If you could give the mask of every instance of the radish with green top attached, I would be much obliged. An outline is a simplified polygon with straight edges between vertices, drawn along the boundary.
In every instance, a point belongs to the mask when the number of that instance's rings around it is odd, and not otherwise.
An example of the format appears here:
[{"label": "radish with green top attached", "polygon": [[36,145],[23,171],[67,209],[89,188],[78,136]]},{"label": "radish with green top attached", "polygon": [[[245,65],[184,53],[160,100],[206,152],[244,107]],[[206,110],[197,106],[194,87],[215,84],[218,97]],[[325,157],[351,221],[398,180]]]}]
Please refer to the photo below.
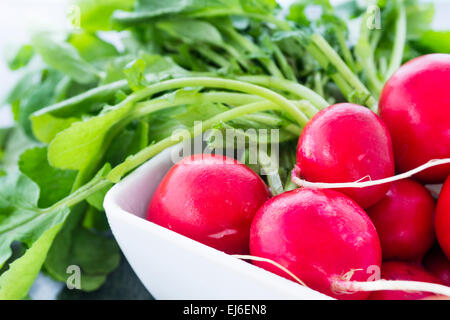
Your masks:
[{"label": "radish with green top attached", "polygon": [[[369,293],[361,292],[350,294],[341,294],[333,292],[332,288],[333,282],[342,278],[345,274],[354,271],[353,280],[366,281],[371,275],[371,268],[379,268],[381,261],[381,250],[379,240],[374,226],[362,208],[355,202],[341,193],[331,190],[321,190],[304,188],[284,193],[271,199],[262,206],[257,213],[251,226],[250,243],[250,251],[252,256],[269,259],[281,265],[299,278],[311,288],[334,297],[344,299],[365,299]],[[267,262],[255,261],[254,264],[285,277],[290,277],[281,269]]]},{"label": "radish with green top attached", "polygon": [[450,259],[450,175],[444,185],[440,194],[436,210],[435,223],[435,228],[437,237],[441,247],[448,259]]},{"label": "radish with green top attached", "polygon": [[204,154],[186,158],[171,168],[155,192],[149,206],[147,218],[148,220],[207,245],[230,254],[244,254],[248,253],[250,225],[256,212],[270,197],[269,191],[262,179],[249,168],[233,159],[223,156]]},{"label": "radish with green top attached", "polygon": [[[402,66],[389,80],[384,87],[381,96],[379,114],[388,127],[392,137],[395,155],[396,169],[400,172],[408,171],[421,165],[433,159],[439,159],[450,158],[450,96],[448,92],[448,86],[450,82],[450,54],[431,54],[414,59]],[[450,173],[450,165],[447,164],[432,168],[417,174],[417,178],[425,182],[434,183],[442,182]]]},{"label": "radish with green top attached", "polygon": [[381,242],[383,257],[384,260],[411,260],[420,261],[433,244],[434,238],[433,216],[435,208],[434,200],[428,190],[420,184],[410,179],[393,182],[384,199],[366,210],[376,228]]},{"label": "radish with green top attached", "polygon": [[[313,117],[304,129],[299,139],[297,151],[297,168],[300,176],[310,182],[336,183],[341,182],[353,182],[363,180],[375,180],[393,176],[395,172],[391,139],[388,130],[381,120],[375,113],[364,107],[348,103],[344,103],[331,106],[321,111]],[[388,184],[362,188],[345,188],[337,190],[352,198],[365,209],[383,198],[389,188]]]}]

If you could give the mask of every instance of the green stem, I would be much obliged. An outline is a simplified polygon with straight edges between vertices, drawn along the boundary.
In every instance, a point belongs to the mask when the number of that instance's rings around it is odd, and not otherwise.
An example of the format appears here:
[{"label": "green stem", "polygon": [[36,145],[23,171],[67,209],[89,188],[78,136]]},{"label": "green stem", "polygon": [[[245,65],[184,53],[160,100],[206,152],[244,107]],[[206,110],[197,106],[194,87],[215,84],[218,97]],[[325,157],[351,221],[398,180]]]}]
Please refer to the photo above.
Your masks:
[{"label": "green stem", "polygon": [[309,120],[304,113],[300,111],[297,106],[281,95],[271,90],[252,84],[241,81],[208,77],[194,77],[192,78],[183,78],[164,81],[150,86],[132,94],[126,99],[116,106],[117,109],[129,103],[134,103],[160,92],[186,87],[201,87],[218,88],[237,91],[251,94],[259,96],[276,104],[290,115],[296,122],[302,126],[306,124]]},{"label": "green stem", "polygon": [[323,86],[321,78],[321,73],[318,72],[314,74],[314,87],[316,92],[322,96],[324,96]]},{"label": "green stem", "polygon": [[[345,97],[346,97],[349,101],[354,90],[341,74],[336,72],[334,73],[330,73],[329,75]],[[329,62],[327,58],[314,44],[310,44],[307,48],[307,50],[318,62],[324,69],[327,69],[329,65]]]},{"label": "green stem", "polygon": [[[355,49],[355,53],[360,63],[362,70],[365,74],[367,78],[369,86],[376,94],[378,97],[381,92],[383,85],[378,72],[374,59],[374,53],[378,44],[381,35],[381,31],[370,31],[368,27],[368,20],[371,14],[366,13],[363,18],[361,25],[360,38],[358,44]],[[369,41],[371,33],[373,38]]]},{"label": "green stem", "polygon": [[407,24],[407,20],[405,7],[403,1],[399,1],[398,16],[396,23],[395,32],[395,37],[393,50],[391,56],[390,62],[387,73],[385,79],[388,80],[401,65],[405,47],[406,42]]},{"label": "green stem", "polygon": [[230,45],[226,44],[222,44],[221,47],[223,49],[231,55],[241,66],[247,70],[247,71],[252,70],[252,65],[254,68],[254,65],[252,61],[245,59],[243,59],[242,55],[233,47]]},{"label": "green stem", "polygon": [[260,166],[267,177],[267,181],[269,185],[272,196],[276,196],[284,192],[283,187],[280,176],[278,170],[274,170],[272,167],[272,160],[267,153],[262,150],[259,150],[258,155],[258,161]]},{"label": "green stem", "polygon": [[229,67],[230,65],[229,61],[219,54],[209,48],[203,46],[199,46],[194,49],[201,55],[209,60],[213,63],[220,67],[225,68]]},{"label": "green stem", "polygon": [[382,82],[379,78],[377,72],[377,71],[374,60],[372,53],[371,56],[365,59],[364,58],[365,70],[369,83],[375,93],[379,96],[381,92],[383,87],[383,83]]},{"label": "green stem", "polygon": [[280,49],[275,43],[274,46],[274,51],[275,57],[277,61],[280,66],[282,71],[284,74],[285,78],[286,78],[291,81],[297,81],[295,74],[292,68],[289,64],[284,55]]},{"label": "green stem", "polygon": [[322,36],[318,34],[311,35],[312,42],[321,50],[328,59],[331,64],[335,67],[352,88],[362,95],[366,96],[365,103],[372,109],[376,109],[377,102],[372,96],[370,92],[359,79],[342,60],[336,52]]},{"label": "green stem", "polygon": [[299,136],[302,130],[303,129],[299,126],[294,124],[286,121],[286,120],[280,118],[280,117],[265,113],[257,113],[249,115],[248,115],[243,118],[246,119],[260,123],[265,125],[274,127],[281,126],[284,130],[297,136]]},{"label": "green stem", "polygon": [[206,131],[223,122],[226,122],[253,113],[270,110],[282,110],[282,108],[277,104],[272,103],[268,101],[262,101],[231,109],[207,120],[189,129],[186,135],[174,137],[169,137],[162,140],[157,143],[142,150],[135,155],[130,157],[121,164],[117,166],[109,173],[107,177],[111,182],[116,183],[126,174],[154,156],[164,150],[183,141],[186,137],[191,137],[194,133]]},{"label": "green stem", "polygon": [[[263,100],[259,97],[251,95],[228,92],[208,92],[199,94],[198,93],[186,96],[175,97],[175,98],[170,95],[167,97],[163,97],[138,103],[130,116],[130,120],[146,116],[151,113],[159,111],[164,109],[182,105],[213,103],[224,103],[235,107]],[[292,123],[287,123],[284,127],[282,123],[289,122],[275,115],[264,113],[257,113],[243,117],[246,119],[260,123],[269,126],[283,126],[284,129],[293,134],[298,135],[301,133],[301,127]],[[290,101],[294,104],[310,119],[318,110],[307,101]]]},{"label": "green stem", "polygon": [[289,172],[286,183],[285,184],[284,191],[286,192],[294,190],[299,187],[292,182],[291,176],[292,174],[292,172],[293,171]]},{"label": "green stem", "polygon": [[235,106],[238,106],[263,100],[262,98],[253,95],[227,92],[216,92],[198,93],[196,92],[191,94],[178,96],[174,96],[170,95],[143,102],[137,103],[130,118],[139,118],[160,110],[181,105],[203,104],[210,103],[223,103]]},{"label": "green stem", "polygon": [[[313,44],[319,48],[323,52],[323,56],[317,55],[315,51],[310,51],[311,45],[306,47],[312,56],[320,61],[323,68],[327,67],[323,59],[324,57],[339,71],[340,75],[331,76],[333,80],[338,79],[338,83],[342,85],[344,81],[348,82],[350,87],[351,87],[360,95],[365,97],[364,102],[367,106],[373,110],[377,110],[377,102],[370,92],[348,66],[343,62],[341,58],[323,37],[319,34],[313,34],[310,38]],[[271,22],[284,31],[291,31],[292,29],[291,25],[274,17],[270,20],[279,20],[277,21],[269,21]],[[304,46],[300,39],[297,39],[300,45]]]},{"label": "green stem", "polygon": [[267,87],[291,93],[303,99],[310,101],[316,108],[322,109],[329,106],[328,102],[321,96],[312,90],[298,83],[291,81],[283,79],[266,76],[241,76],[236,79]]},{"label": "green stem", "polygon": [[257,20],[270,23],[285,31],[289,31],[291,29],[291,25],[286,21],[278,19],[277,17],[271,15],[246,13],[244,15],[254,19]]},{"label": "green stem", "polygon": [[78,189],[65,198],[56,203],[48,208],[43,210],[42,213],[50,212],[58,208],[63,207],[71,207],[79,203],[87,198],[94,193],[112,184],[111,182],[106,179],[102,177],[103,178],[95,179]]},{"label": "green stem", "polygon": [[[257,55],[262,55],[264,54],[260,48],[250,40],[243,36],[233,28],[229,27],[222,27],[218,27],[223,31],[233,40],[244,49],[244,50]],[[283,74],[278,68],[274,62],[269,58],[259,58],[260,63],[261,63],[272,76],[283,78]]]},{"label": "green stem", "polygon": [[345,61],[352,71],[356,72],[357,70],[356,63],[351,52],[346,43],[344,33],[341,31],[337,31],[336,34],[338,43],[340,47]]}]

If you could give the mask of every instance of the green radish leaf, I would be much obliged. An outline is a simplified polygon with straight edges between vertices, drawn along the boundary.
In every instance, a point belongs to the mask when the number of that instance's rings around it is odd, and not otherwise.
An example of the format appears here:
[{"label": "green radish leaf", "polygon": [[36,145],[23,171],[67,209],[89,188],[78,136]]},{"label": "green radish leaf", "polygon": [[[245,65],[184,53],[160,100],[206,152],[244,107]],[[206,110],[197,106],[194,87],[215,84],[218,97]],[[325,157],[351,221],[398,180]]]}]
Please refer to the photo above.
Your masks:
[{"label": "green radish leaf", "polygon": [[48,230],[64,222],[69,210],[64,207],[43,213],[37,206],[39,197],[39,187],[31,180],[23,174],[16,172],[12,172],[7,175],[0,178],[0,266],[3,265],[12,254],[10,245],[15,241],[19,241],[30,247]]},{"label": "green radish leaf", "polygon": [[169,0],[165,1],[145,0],[136,0],[135,11],[138,12],[148,12],[149,14],[153,13],[154,16],[159,16],[161,15],[177,13],[188,9],[189,7],[194,5],[196,1],[188,0]]},{"label": "green radish leaf", "polygon": [[243,11],[248,12],[254,12],[264,14],[272,14],[274,10],[277,6],[277,1],[275,0],[240,0],[241,8],[242,6]]},{"label": "green radish leaf", "polygon": [[[105,76],[100,83],[103,85],[111,83],[125,79],[124,69],[129,63],[135,59],[135,56],[130,54],[131,55],[120,56],[109,60],[104,67],[105,69]],[[127,84],[126,80],[124,84]]]},{"label": "green radish leaf", "polygon": [[[105,281],[108,274],[117,268],[120,262],[120,251],[117,244],[111,236],[106,236],[91,230],[84,228],[82,224],[86,213],[86,205],[78,205],[72,211],[64,227],[57,236],[49,252],[46,260],[44,266],[48,274],[58,281],[66,282],[70,274],[67,273],[67,268],[72,265],[79,266],[81,271],[80,278],[81,290],[86,291],[92,291],[98,289]],[[100,215],[105,213],[96,212]]]},{"label": "green radish leaf", "polygon": [[45,259],[48,250],[56,234],[68,215],[69,209],[65,207],[60,207],[44,212],[37,208],[37,204],[39,196],[39,187],[27,177],[16,171],[0,178],[0,266],[4,264],[12,255],[11,244],[17,240],[29,248],[24,255],[9,264],[8,268],[0,277],[0,299],[20,299],[25,298]]},{"label": "green radish leaf", "polygon": [[55,102],[58,91],[58,87],[63,77],[63,76],[60,72],[53,70],[40,70],[27,73],[24,76],[16,85],[9,95],[7,101],[15,107],[15,118],[18,123],[23,129],[28,136],[32,137],[32,126],[30,120],[30,115],[35,112]]},{"label": "green radish leaf", "polygon": [[90,62],[102,60],[117,56],[118,52],[116,48],[112,45],[99,38],[96,34],[94,34],[87,32],[78,32],[70,35],[68,41],[72,46],[76,48],[81,57],[86,61]]},{"label": "green radish leaf", "polygon": [[90,31],[107,30],[111,30],[111,16],[115,10],[132,10],[135,0],[77,0],[75,3],[80,11],[80,26],[84,29]]},{"label": "green radish leaf", "polygon": [[19,162],[19,169],[36,183],[37,183],[40,189],[39,207],[44,208],[48,207],[70,194],[78,172],[61,170],[50,166],[47,159],[47,147],[36,147],[25,151],[21,156]]},{"label": "green radish leaf", "polygon": [[34,50],[32,46],[30,45],[23,45],[16,54],[8,63],[8,65],[11,70],[17,70],[24,67],[28,65],[28,64],[33,57],[34,55]]},{"label": "green radish leaf", "polygon": [[91,195],[86,200],[92,207],[101,212],[105,211],[104,210],[103,205],[104,199],[107,193],[111,188],[111,186],[107,186]]},{"label": "green radish leaf", "polygon": [[18,169],[18,162],[22,153],[28,149],[39,146],[36,142],[26,135],[20,127],[16,126],[17,127],[12,128],[8,135],[7,139],[4,143],[4,154],[1,163],[4,168],[9,172]]},{"label": "green radish leaf", "polygon": [[82,171],[89,167],[94,162],[99,160],[104,152],[105,147],[104,143],[108,133],[112,127],[127,116],[132,107],[131,103],[118,108],[109,108],[109,110],[97,116],[78,122],[73,123],[70,127],[65,130],[58,133],[49,145],[48,154],[49,163],[53,166],[61,169],[78,170]]},{"label": "green radish leaf", "polygon": [[58,133],[68,128],[75,122],[80,121],[80,119],[75,117],[63,118],[59,118],[49,114],[44,114],[38,117],[32,117],[32,130],[35,137],[40,141],[47,144],[51,142],[55,137]]},{"label": "green radish leaf", "polygon": [[142,59],[135,59],[135,60],[131,62],[125,67],[123,71],[125,75],[128,82],[130,88],[134,91],[138,91],[144,88],[146,84],[144,73],[146,68],[146,62]]},{"label": "green radish leaf", "polygon": [[174,37],[177,37],[188,43],[199,43],[203,42],[215,45],[222,45],[223,41],[222,37],[218,30],[211,24],[207,22],[195,20],[187,19],[173,20],[172,18],[171,20],[159,22],[157,25],[157,27],[165,31]]},{"label": "green radish leaf", "polygon": [[119,10],[113,13],[113,20],[125,25],[142,23],[153,19],[168,16],[179,15],[201,17],[209,17],[251,14],[272,14],[277,5],[275,0],[168,0],[164,1],[154,0],[137,0],[134,12],[130,12]]},{"label": "green radish leaf", "polygon": [[209,103],[207,104],[196,104],[188,106],[183,113],[175,115],[174,119],[178,120],[180,123],[187,127],[192,127],[196,121],[201,121],[206,120],[230,109],[222,104],[218,103]]},{"label": "green radish leaf", "polygon": [[40,238],[34,242],[30,248],[24,253],[24,255],[10,264],[9,269],[0,276],[0,300],[17,300],[26,298],[29,290],[40,271],[55,237],[61,228],[62,224],[58,224],[44,232]]},{"label": "green radish leaf", "polygon": [[109,275],[107,280],[105,283],[100,289],[93,292],[86,292],[78,290],[69,290],[68,288],[64,288],[58,295],[58,299],[65,300],[148,300],[153,298],[148,291],[143,285],[125,258],[123,258],[118,268],[114,272]]},{"label": "green radish leaf", "polygon": [[49,106],[32,114],[32,123],[37,118],[45,114],[50,114],[54,116],[64,118],[80,116],[90,112],[93,106],[98,105],[103,105],[113,99],[119,90],[127,90],[128,85],[126,80],[121,80],[91,89],[72,97]]},{"label": "green radish leaf", "polygon": [[[4,149],[6,146],[7,142],[13,131],[13,128],[9,127],[10,128],[6,127],[4,128],[0,128],[0,150],[4,150]],[[0,159],[1,161],[1,157]]]},{"label": "green radish leaf", "polygon": [[131,128],[127,128],[118,135],[115,139],[115,143],[111,145],[106,154],[106,161],[113,166],[117,165],[124,161],[128,156],[136,153],[147,146],[149,142],[148,138],[149,132],[149,126],[147,122],[143,121],[139,121],[138,123]]},{"label": "green radish leaf", "polygon": [[[63,118],[76,117],[90,112],[93,106],[101,104],[103,105],[111,102],[120,90],[128,94],[130,90],[127,80],[121,80],[103,85],[84,92],[76,96],[74,96],[43,109],[36,112],[31,116],[33,124],[37,119],[45,114],[50,114],[54,116]],[[139,57],[146,62],[146,82],[153,83],[169,77],[173,77],[187,75],[188,72],[179,66],[170,58],[157,55],[142,53]],[[123,79],[124,78],[123,69],[119,69]]]},{"label": "green radish leaf", "polygon": [[49,33],[38,33],[32,37],[32,43],[36,51],[49,66],[64,73],[77,82],[85,84],[94,82],[98,80],[98,73],[96,69],[82,58],[76,49],[68,43],[64,41],[59,41],[55,39]]},{"label": "green radish leaf", "polygon": [[429,30],[431,25],[433,21],[435,11],[434,10],[434,6],[432,3],[424,4],[414,3],[410,0],[411,4],[406,6],[407,24],[407,36],[408,40],[419,40],[425,32]]},{"label": "green radish leaf", "polygon": [[415,45],[425,53],[445,53],[450,54],[450,31],[437,31],[429,30],[423,34],[421,38]]},{"label": "green radish leaf", "polygon": [[[103,188],[92,194],[86,199],[89,204],[95,208],[100,211],[104,211],[103,206],[103,201],[106,194],[109,190],[111,188],[111,184]],[[111,170],[111,165],[107,162],[97,173],[93,180],[98,179],[104,177],[108,176],[107,175]]]}]

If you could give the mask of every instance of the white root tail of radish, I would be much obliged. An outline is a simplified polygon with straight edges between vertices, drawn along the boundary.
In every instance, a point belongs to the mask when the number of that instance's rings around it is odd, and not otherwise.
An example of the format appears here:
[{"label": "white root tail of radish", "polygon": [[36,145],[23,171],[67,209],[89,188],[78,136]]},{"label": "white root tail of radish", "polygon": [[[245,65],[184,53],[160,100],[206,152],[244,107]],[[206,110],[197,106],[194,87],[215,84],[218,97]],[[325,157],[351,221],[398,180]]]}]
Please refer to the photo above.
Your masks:
[{"label": "white root tail of radish", "polygon": [[[394,176],[382,179],[376,180],[370,180],[370,176],[363,177],[359,180],[354,182],[334,183],[314,182],[310,182],[299,178],[300,169],[296,166],[292,173],[291,179],[293,183],[299,187],[307,187],[323,189],[351,188],[362,188],[390,183],[392,182],[409,178],[416,174],[426,170],[433,167],[442,165],[446,164],[450,164],[450,157],[445,159],[437,159],[431,160],[425,164],[418,167],[407,172]],[[370,181],[362,181],[368,179]]]},{"label": "white root tail of radish", "polygon": [[356,292],[389,291],[423,292],[427,292],[450,297],[450,287],[438,284],[432,283],[413,281],[389,280],[380,280],[364,282],[339,280],[334,282],[332,286],[333,292],[340,294],[352,294]]},{"label": "white root tail of radish", "polygon": [[[438,284],[414,281],[388,280],[380,280],[363,282],[359,281],[351,281],[350,279],[356,270],[352,270],[344,276],[344,279],[340,279],[333,282],[331,290],[337,294],[351,294],[359,292],[388,291],[424,292],[432,293],[437,295],[450,297],[450,287]],[[272,260],[265,258],[248,255],[231,255],[237,259],[264,262],[271,264],[291,277],[298,283],[303,286],[308,287],[303,281],[282,265]]]},{"label": "white root tail of radish", "polygon": [[265,262],[271,264],[279,269],[284,272],[291,277],[297,282],[301,285],[307,287],[307,285],[300,279],[291,272],[286,268],[280,264],[272,260],[265,258],[247,255],[231,255],[234,257],[238,259],[245,260],[250,260],[254,261]]}]

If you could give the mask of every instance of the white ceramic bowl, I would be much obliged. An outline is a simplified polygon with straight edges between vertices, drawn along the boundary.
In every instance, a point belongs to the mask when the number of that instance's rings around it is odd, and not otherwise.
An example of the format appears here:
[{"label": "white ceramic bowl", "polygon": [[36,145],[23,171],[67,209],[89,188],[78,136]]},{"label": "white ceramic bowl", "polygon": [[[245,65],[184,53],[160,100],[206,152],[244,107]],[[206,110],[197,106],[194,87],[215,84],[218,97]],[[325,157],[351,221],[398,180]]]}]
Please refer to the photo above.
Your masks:
[{"label": "white ceramic bowl", "polygon": [[106,196],[104,205],[112,231],[124,254],[139,278],[154,297],[158,299],[246,299],[250,300],[265,299],[332,299],[329,297],[245,262],[145,220],[147,206],[155,190],[166,173],[172,165],[171,156],[172,148],[164,151],[146,163],[111,189]]}]

